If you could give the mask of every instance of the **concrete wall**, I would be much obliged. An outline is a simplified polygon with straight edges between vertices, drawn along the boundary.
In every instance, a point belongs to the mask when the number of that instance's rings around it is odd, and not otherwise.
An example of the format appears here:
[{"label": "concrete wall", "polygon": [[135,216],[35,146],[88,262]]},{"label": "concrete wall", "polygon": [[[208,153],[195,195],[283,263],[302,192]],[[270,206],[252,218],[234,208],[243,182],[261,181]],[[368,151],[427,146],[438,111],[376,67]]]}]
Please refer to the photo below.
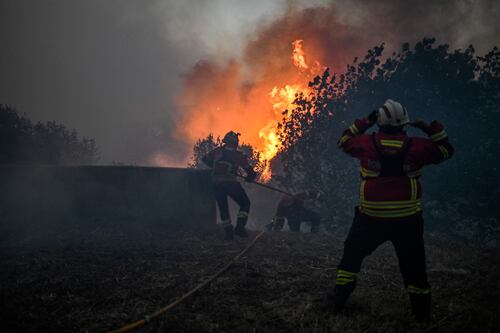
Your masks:
[{"label": "concrete wall", "polygon": [[210,171],[174,168],[95,166],[64,167],[56,166],[0,166],[0,241],[12,238],[35,237],[49,230],[56,236],[70,229],[85,233],[93,230],[112,228],[118,232],[128,230],[133,232],[139,230],[180,230],[205,229],[213,227],[216,221],[215,204],[210,184]]}]

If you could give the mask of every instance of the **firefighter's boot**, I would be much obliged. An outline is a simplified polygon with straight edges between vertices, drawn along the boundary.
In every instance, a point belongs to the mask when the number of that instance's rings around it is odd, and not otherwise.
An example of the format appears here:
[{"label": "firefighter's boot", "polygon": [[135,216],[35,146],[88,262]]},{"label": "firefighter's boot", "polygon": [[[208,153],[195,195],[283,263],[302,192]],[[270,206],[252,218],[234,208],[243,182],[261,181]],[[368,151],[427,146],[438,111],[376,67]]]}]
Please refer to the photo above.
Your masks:
[{"label": "firefighter's boot", "polygon": [[335,314],[340,313],[344,308],[346,302],[348,298],[355,288],[356,281],[343,285],[336,284],[334,288],[327,293],[326,298],[327,307]]},{"label": "firefighter's boot", "polygon": [[431,296],[430,292],[426,294],[409,293],[409,295],[412,311],[416,321],[423,323],[429,322],[431,317]]},{"label": "firefighter's boot", "polygon": [[327,300],[328,307],[332,309],[333,313],[336,314],[342,311],[347,300],[350,295],[354,290],[356,286],[357,280],[357,273],[338,268],[337,270],[336,283],[335,287],[327,295]]},{"label": "firefighter's boot", "polygon": [[230,224],[224,227],[225,234],[224,239],[225,240],[232,240],[234,239],[233,232],[233,226]]},{"label": "firefighter's boot", "polygon": [[235,229],[234,230],[234,234],[238,236],[243,238],[247,238],[248,234],[245,228],[247,222],[248,214],[247,212],[240,211],[238,214],[237,224]]}]

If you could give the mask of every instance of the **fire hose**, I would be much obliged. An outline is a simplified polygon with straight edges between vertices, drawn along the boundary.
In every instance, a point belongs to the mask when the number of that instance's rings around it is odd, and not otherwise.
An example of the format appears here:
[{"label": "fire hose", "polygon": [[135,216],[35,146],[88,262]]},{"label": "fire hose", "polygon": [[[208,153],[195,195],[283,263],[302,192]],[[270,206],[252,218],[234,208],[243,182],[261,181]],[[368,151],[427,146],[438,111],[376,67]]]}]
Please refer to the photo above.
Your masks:
[{"label": "fire hose", "polygon": [[156,319],[167,312],[171,310],[191,296],[201,289],[209,284],[225,272],[249,250],[266,231],[261,231],[246,247],[227,264],[211,276],[199,284],[194,288],[184,294],[171,303],[166,306],[161,308],[153,313],[149,315],[145,315],[144,318],[131,323],[124,326],[118,329],[107,332],[109,333],[121,333],[128,332],[132,330],[143,326],[149,323],[153,320]]},{"label": "fire hose", "polygon": [[[250,249],[265,232],[266,231],[261,231],[244,249],[227,264],[214,274],[199,284],[194,288],[187,292],[171,303],[166,306],[161,308],[149,315],[145,315],[144,318],[126,325],[118,329],[107,332],[110,333],[124,333],[143,326],[171,310],[191,296],[220,276],[226,271]],[[293,197],[295,196],[288,192],[272,186],[253,180],[252,179],[251,183],[268,189],[277,192]],[[246,180],[246,177],[240,174],[236,175]]]},{"label": "fire hose", "polygon": [[[274,191],[287,195],[291,197],[294,197],[294,195],[288,192],[283,190],[266,184],[252,180],[250,183],[266,188],[271,190]],[[246,179],[246,177],[240,174],[237,174],[237,176],[242,178],[245,179]]]}]

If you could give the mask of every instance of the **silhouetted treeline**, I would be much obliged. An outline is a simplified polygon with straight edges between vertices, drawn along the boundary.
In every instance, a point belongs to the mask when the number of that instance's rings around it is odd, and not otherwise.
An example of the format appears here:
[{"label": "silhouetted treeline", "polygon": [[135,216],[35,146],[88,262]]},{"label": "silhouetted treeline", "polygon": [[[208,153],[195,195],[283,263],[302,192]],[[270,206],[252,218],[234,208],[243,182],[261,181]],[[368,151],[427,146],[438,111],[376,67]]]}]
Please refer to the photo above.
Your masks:
[{"label": "silhouetted treeline", "polygon": [[18,114],[15,109],[0,104],[0,164],[92,164],[98,161],[99,156],[95,141],[84,137],[80,139],[76,130],[70,130],[61,124],[51,121],[44,124],[39,122],[34,123],[29,119]]},{"label": "silhouetted treeline", "polygon": [[[312,94],[296,96],[296,110],[289,110],[291,117],[281,124],[283,149],[279,155],[283,169],[276,179],[286,186],[292,184],[306,188],[315,187],[325,192],[333,227],[350,223],[352,207],[356,204],[359,179],[357,163],[339,150],[336,143],[343,130],[350,125],[355,118],[364,117],[372,110],[379,107],[388,97],[398,101],[408,108],[411,118],[438,119],[443,123],[456,150],[455,157],[438,167],[427,167],[422,178],[424,189],[424,208],[427,226],[429,230],[484,243],[498,243],[500,239],[499,207],[500,187],[498,146],[500,142],[499,127],[500,121],[500,51],[496,47],[484,56],[476,56],[472,45],[464,50],[450,50],[448,45],[436,45],[434,39],[425,39],[411,48],[409,44],[403,44],[401,51],[383,60],[384,45],[372,48],[361,62],[355,59],[344,74],[330,74],[329,69],[309,83]],[[411,135],[424,135],[415,130],[408,129]]]}]

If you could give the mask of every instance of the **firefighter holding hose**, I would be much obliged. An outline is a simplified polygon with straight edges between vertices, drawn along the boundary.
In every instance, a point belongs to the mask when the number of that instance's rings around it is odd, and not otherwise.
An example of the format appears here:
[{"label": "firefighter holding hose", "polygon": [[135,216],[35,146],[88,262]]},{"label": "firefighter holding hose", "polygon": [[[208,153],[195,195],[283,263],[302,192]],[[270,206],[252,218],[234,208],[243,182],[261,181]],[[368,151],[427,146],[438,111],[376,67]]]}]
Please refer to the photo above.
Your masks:
[{"label": "firefighter holding hose", "polygon": [[[434,121],[429,124],[421,119],[410,123],[407,110],[400,103],[389,99],[377,110],[372,112],[364,119],[357,119],[342,135],[338,142],[338,147],[351,156],[360,160],[360,172],[361,180],[359,192],[360,204],[356,207],[354,219],[345,243],[343,256],[337,270],[336,284],[326,297],[335,314],[342,310],[346,301],[355,288],[362,261],[380,245],[386,241],[391,241],[395,248],[404,282],[408,293],[413,314],[418,321],[426,321],[430,320],[431,300],[431,290],[427,279],[423,233],[423,223],[421,203],[422,189],[419,179],[423,167],[430,164],[437,164],[450,158],[454,150],[441,123]],[[427,134],[428,138],[410,137],[405,132],[406,124],[415,127]],[[378,133],[364,134],[375,122],[379,128]]]},{"label": "firefighter holding hose", "polygon": [[[239,138],[240,134],[230,130],[224,137],[221,146],[214,149],[205,155],[201,160],[212,169],[212,179],[214,191],[220,214],[221,222],[225,231],[225,240],[232,240],[234,235],[241,237],[249,237],[245,228],[247,221],[250,208],[250,201],[244,189],[238,181],[237,177],[239,169],[243,169],[246,173],[245,181],[252,182],[255,178],[257,174],[249,163],[245,154],[238,150]],[[229,212],[228,203],[228,196],[239,205],[236,227],[233,228]]]}]

